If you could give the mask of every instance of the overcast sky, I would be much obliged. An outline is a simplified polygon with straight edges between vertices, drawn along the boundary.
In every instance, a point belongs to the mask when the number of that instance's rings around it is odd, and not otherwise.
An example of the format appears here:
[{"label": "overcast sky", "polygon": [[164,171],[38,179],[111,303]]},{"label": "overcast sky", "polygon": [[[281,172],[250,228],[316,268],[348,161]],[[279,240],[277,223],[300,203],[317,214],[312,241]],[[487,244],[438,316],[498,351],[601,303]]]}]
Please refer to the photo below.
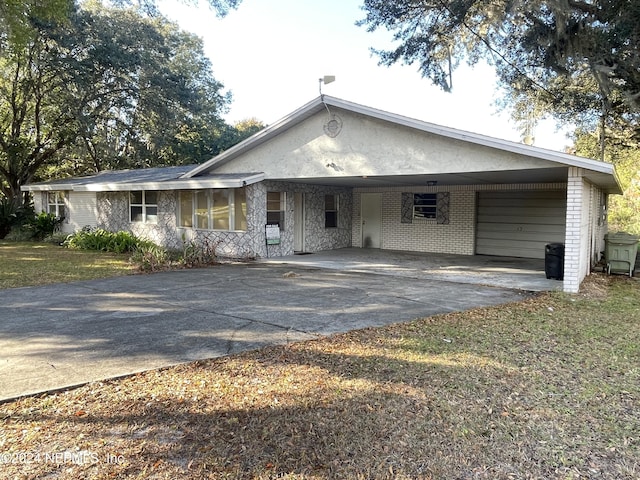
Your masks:
[{"label": "overcast sky", "polygon": [[[360,8],[361,0],[243,0],[238,9],[220,19],[205,5],[198,7],[184,5],[175,0],[162,0],[159,4],[162,12],[181,26],[203,38],[206,52],[213,65],[213,74],[233,95],[233,103],[226,119],[231,122],[253,117],[269,124],[290,113],[319,95],[319,78],[325,75],[336,75],[336,82],[322,86],[323,93],[349,101],[434,123],[520,142],[521,134],[514,129],[507,113],[497,114],[494,103],[496,96],[494,74],[489,66],[461,67],[453,73],[453,93],[444,93],[420,76],[416,66],[379,66],[377,58],[371,54],[370,47],[386,48],[392,45],[391,34],[385,31],[370,33],[354,24],[366,15]],[[536,146],[559,150],[570,143],[552,122],[545,122],[535,130]]]}]

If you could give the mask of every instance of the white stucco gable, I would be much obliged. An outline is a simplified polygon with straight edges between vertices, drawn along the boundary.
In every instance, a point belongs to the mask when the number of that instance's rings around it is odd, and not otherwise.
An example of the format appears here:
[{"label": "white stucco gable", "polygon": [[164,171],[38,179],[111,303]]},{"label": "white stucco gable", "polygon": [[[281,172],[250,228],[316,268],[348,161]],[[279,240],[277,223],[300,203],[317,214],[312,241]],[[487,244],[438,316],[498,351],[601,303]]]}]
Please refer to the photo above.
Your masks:
[{"label": "white stucco gable", "polygon": [[429,133],[421,132],[399,125],[340,109],[334,108],[331,113],[339,117],[342,123],[342,131],[334,138],[326,135],[323,128],[328,118],[327,112],[320,112],[232,160],[212,167],[217,174],[261,169],[269,179],[300,179],[322,177],[344,177],[357,176],[434,174],[493,171],[520,169],[552,168],[558,166],[551,162],[532,157],[517,157],[512,153],[455,140]]},{"label": "white stucco gable", "polygon": [[325,96],[318,98],[236,146],[186,173],[182,178],[191,178],[206,174],[225,174],[250,171],[263,171],[266,179],[291,180],[318,180],[360,179],[364,177],[414,176],[437,175],[440,182],[447,182],[447,175],[451,175],[450,183],[465,183],[464,174],[474,174],[467,180],[477,183],[493,183],[514,180],[505,176],[504,172],[520,172],[532,181],[566,181],[567,169],[572,166],[585,169],[591,176],[590,180],[613,193],[618,193],[619,188],[612,165],[592,160],[432,124]]}]

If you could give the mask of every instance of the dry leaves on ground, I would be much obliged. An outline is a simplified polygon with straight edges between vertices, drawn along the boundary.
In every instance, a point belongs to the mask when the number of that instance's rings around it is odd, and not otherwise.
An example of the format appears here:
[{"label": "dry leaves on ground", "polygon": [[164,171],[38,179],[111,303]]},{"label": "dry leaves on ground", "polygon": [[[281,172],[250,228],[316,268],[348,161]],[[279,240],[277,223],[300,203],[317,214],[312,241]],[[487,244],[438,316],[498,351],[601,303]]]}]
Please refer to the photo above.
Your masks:
[{"label": "dry leaves on ground", "polygon": [[136,375],[127,378],[88,385],[71,391],[11,402],[0,406],[0,457],[5,478],[35,479],[180,478],[379,478],[470,479],[548,478],[567,479],[640,479],[640,421],[637,415],[640,397],[640,295],[637,281],[606,277],[593,280],[586,295],[545,294],[520,303],[439,316],[378,329],[369,329]]}]

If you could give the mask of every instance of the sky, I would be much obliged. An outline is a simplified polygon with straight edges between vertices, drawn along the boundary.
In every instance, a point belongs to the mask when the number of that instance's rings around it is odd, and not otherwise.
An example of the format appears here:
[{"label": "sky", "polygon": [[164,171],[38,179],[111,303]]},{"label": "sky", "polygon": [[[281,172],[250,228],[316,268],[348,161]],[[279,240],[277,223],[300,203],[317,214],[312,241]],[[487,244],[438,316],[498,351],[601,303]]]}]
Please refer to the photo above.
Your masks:
[{"label": "sky", "polygon": [[[453,72],[453,93],[445,93],[419,74],[417,65],[381,66],[370,48],[387,49],[393,46],[392,34],[384,30],[369,33],[365,27],[356,27],[355,22],[366,16],[360,6],[363,0],[243,0],[237,10],[232,10],[225,18],[218,18],[205,1],[200,0],[201,6],[186,5],[176,0],[161,0],[158,4],[162,13],[185,29],[203,38],[205,53],[212,63],[214,77],[232,93],[233,100],[225,119],[231,123],[249,118],[256,118],[268,125],[287,115],[320,95],[319,79],[326,75],[336,76],[335,82],[322,85],[322,93],[348,101],[433,123],[513,141],[521,141],[522,134],[514,127],[507,112],[497,113],[495,102],[498,94],[493,70],[488,65],[478,65],[472,68],[463,64]],[[535,146],[562,151],[570,142],[552,121],[543,121],[535,130]]]}]

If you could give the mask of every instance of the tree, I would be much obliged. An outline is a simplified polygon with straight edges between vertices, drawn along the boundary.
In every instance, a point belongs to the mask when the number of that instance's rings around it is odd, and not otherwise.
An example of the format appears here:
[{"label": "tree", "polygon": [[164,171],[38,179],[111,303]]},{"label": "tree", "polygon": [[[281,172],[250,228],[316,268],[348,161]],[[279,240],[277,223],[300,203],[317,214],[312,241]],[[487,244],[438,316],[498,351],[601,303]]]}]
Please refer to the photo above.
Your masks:
[{"label": "tree", "polygon": [[[616,169],[624,194],[610,197],[608,218],[610,231],[624,231],[635,234],[640,236],[640,150],[636,146],[634,141],[628,138],[626,140],[621,136],[617,136],[615,142],[610,142],[606,147],[604,160],[615,165]],[[574,153],[583,156],[593,158],[600,154],[601,144],[598,131],[594,132],[579,130],[574,133]]]},{"label": "tree", "polygon": [[62,169],[74,174],[111,168],[132,168],[145,166],[190,163],[208,158],[219,151],[216,142],[228,127],[220,117],[230,101],[229,95],[222,92],[222,85],[211,76],[211,64],[203,54],[200,40],[159,16],[145,16],[132,9],[105,9],[96,4],[87,4],[87,9],[78,9],[66,23],[34,22],[37,35],[23,45],[6,44],[0,53],[0,174],[2,193],[11,198],[17,198],[22,185],[45,173],[60,175]]},{"label": "tree", "polygon": [[0,51],[0,177],[0,188],[3,194],[9,198],[20,198],[20,185],[30,181],[37,170],[46,163],[52,161],[59,150],[74,139],[75,122],[70,106],[74,102],[67,85],[70,75],[61,62],[53,61],[51,54],[52,42],[42,35],[38,35],[24,45],[5,43]]},{"label": "tree", "polygon": [[[217,141],[226,125],[221,118],[230,100],[230,95],[222,92],[223,86],[211,76],[211,62],[204,56],[202,41],[197,37],[182,31],[174,24],[160,16],[146,17],[131,9],[106,9],[94,4],[92,11],[84,11],[78,19],[79,44],[84,45],[84,49],[74,54],[81,65],[77,69],[89,73],[82,80],[82,101],[76,115],[80,122],[79,142],[73,156],[79,159],[74,168],[86,158],[91,158],[90,164],[84,163],[84,169],[99,171],[105,169],[133,168],[197,162],[218,152]],[[94,67],[84,68],[87,63]]]},{"label": "tree", "polygon": [[259,131],[265,128],[265,124],[256,118],[248,118],[237,122],[232,126],[227,126],[226,130],[222,132],[218,143],[222,151],[227,149],[248,138]]},{"label": "tree", "polygon": [[239,142],[249,137],[265,128],[266,126],[263,122],[254,117],[250,117],[236,122],[234,125],[235,130],[239,133]]},{"label": "tree", "polygon": [[[118,7],[136,7],[137,9],[154,15],[158,13],[156,0],[111,0],[111,4]],[[221,17],[226,16],[231,9],[236,9],[241,2],[241,0],[201,0],[205,3],[208,3],[211,8]],[[185,3],[196,5],[200,3],[198,0],[181,0]]]},{"label": "tree", "polygon": [[49,0],[45,1],[37,0],[4,0],[0,5],[0,32],[2,32],[5,40],[12,44],[21,44],[27,41],[33,34],[33,21],[37,19],[51,21],[64,21],[66,18],[73,4],[73,0]]},{"label": "tree", "polygon": [[640,109],[640,4],[637,0],[567,0],[531,0],[525,4],[508,0],[393,0],[365,0],[366,18],[358,24],[367,26],[370,32],[383,26],[394,32],[394,39],[401,43],[393,50],[375,50],[382,64],[389,65],[401,61],[410,64],[417,62],[421,73],[445,90],[451,89],[451,73],[463,59],[474,65],[481,58],[494,65],[503,88],[507,91],[506,102],[513,106],[525,95],[525,104],[534,99],[546,110],[561,116],[572,116],[579,112],[583,122],[593,124],[601,120],[603,111],[607,119],[630,126],[638,133],[638,113]]},{"label": "tree", "polygon": [[[0,30],[11,44],[26,42],[34,34],[33,23],[37,21],[65,21],[75,5],[75,0],[4,0],[0,5]],[[111,4],[122,7],[135,5],[141,10],[156,14],[156,0],[112,0]],[[207,0],[210,6],[223,18],[231,9],[236,9],[242,0]],[[198,0],[183,0],[197,5]]]}]

